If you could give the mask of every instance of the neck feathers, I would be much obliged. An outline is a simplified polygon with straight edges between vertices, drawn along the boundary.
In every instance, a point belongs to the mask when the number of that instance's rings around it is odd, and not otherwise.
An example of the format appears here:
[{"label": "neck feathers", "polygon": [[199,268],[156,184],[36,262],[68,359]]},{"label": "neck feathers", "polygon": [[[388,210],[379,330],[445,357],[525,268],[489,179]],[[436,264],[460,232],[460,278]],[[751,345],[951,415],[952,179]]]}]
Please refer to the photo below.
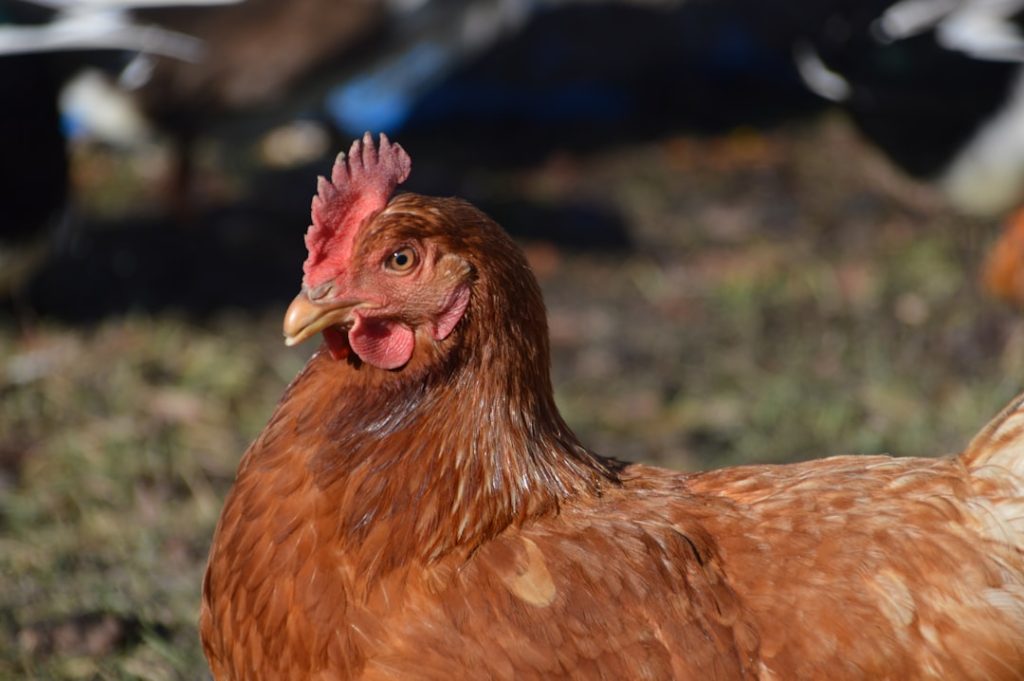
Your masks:
[{"label": "neck feathers", "polygon": [[[561,505],[574,498],[600,494],[604,487],[615,483],[614,464],[586,451],[558,415],[549,393],[541,399],[511,395],[468,371],[426,376],[420,385],[369,395],[353,389],[337,374],[364,371],[330,359],[328,352],[320,351],[289,391],[262,437],[254,444],[245,467],[260,475],[301,475],[315,492],[317,515],[331,515],[332,534],[341,538],[346,553],[355,558],[360,574],[383,575],[411,561],[431,562],[457,549],[471,550],[511,525],[557,511]],[[289,456],[280,456],[280,448],[290,434]]]},{"label": "neck feathers", "polygon": [[260,439],[254,444],[245,467],[267,474],[286,474],[281,468],[302,469],[318,509],[362,574],[383,575],[411,561],[429,562],[458,549],[471,550],[508,527],[553,512],[574,498],[600,494],[605,487],[617,484],[614,463],[586,451],[559,415],[552,396],[546,323],[540,291],[517,247],[502,232],[489,261],[505,267],[476,267],[469,309],[443,350],[422,348],[434,354],[396,373],[334,360],[321,349],[292,385]]}]

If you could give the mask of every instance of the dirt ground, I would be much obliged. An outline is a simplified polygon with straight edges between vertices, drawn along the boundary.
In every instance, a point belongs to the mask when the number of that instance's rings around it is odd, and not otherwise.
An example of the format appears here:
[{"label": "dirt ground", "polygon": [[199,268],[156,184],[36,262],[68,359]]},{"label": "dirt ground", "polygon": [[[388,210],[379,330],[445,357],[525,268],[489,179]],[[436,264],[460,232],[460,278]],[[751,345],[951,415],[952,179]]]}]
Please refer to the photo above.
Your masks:
[{"label": "dirt ground", "polygon": [[[840,117],[831,115],[768,131],[738,130],[714,137],[678,136],[585,152],[555,152],[534,163],[489,168],[482,164],[452,180],[433,179],[443,160],[428,160],[418,188],[458,193],[486,207],[521,240],[542,283],[549,310],[557,400],[572,428],[598,453],[688,470],[745,463],[781,462],[849,452],[931,456],[956,451],[1024,384],[1024,323],[1015,312],[981,294],[976,276],[999,222],[959,217],[933,189],[902,177]],[[169,226],[152,218],[153,182],[135,172],[132,192],[115,189],[128,172],[104,155],[85,154],[74,165],[86,230],[76,254],[51,264],[30,301],[0,319],[0,678],[77,679],[200,679],[206,674],[195,627],[201,574],[213,527],[239,458],[313,347],[284,348],[280,336],[281,314],[300,284],[301,237],[315,180],[311,171],[272,182],[295,187],[259,214],[278,231],[253,238],[251,223],[215,206],[248,201],[266,189],[234,185],[228,168],[205,176],[211,226]]]}]

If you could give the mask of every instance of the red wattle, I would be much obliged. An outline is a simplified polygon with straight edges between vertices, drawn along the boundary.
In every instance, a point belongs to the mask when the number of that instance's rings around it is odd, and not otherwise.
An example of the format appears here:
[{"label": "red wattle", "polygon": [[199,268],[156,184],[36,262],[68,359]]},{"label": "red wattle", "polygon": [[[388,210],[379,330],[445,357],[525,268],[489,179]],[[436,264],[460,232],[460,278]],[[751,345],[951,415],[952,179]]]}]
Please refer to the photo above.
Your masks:
[{"label": "red wattle", "polygon": [[364,317],[356,314],[354,323],[348,334],[348,341],[351,349],[362,361],[382,369],[391,370],[404,366],[411,358],[415,345],[415,335],[412,329],[398,322]]}]

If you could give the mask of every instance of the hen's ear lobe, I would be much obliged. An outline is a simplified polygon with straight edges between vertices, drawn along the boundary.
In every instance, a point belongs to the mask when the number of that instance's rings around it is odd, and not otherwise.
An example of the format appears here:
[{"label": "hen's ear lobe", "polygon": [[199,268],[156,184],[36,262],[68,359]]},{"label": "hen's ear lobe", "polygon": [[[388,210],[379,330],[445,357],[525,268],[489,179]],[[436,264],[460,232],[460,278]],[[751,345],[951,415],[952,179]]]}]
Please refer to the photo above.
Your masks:
[{"label": "hen's ear lobe", "polygon": [[470,300],[470,281],[472,269],[468,262],[461,257],[451,254],[447,254],[439,260],[437,267],[438,275],[442,278],[451,282],[451,286],[447,289],[447,293],[441,304],[439,312],[432,325],[432,334],[435,340],[441,341],[448,337],[464,315]]},{"label": "hen's ear lobe", "polygon": [[462,283],[449,293],[438,317],[433,324],[433,336],[435,340],[441,341],[449,336],[464,315],[470,299],[470,290],[468,284]]}]

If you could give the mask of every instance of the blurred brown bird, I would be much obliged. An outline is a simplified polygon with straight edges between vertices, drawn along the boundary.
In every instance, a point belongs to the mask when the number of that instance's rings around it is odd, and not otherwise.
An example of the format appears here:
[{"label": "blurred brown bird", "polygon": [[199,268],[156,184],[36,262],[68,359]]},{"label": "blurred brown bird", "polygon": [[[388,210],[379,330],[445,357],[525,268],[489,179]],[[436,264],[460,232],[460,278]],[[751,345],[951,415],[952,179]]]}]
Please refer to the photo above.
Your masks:
[{"label": "blurred brown bird", "polygon": [[986,263],[982,271],[982,281],[987,291],[999,298],[1018,307],[1024,307],[1024,209],[1020,209],[1008,219],[1000,236],[989,251]]},{"label": "blurred brown bird", "polygon": [[411,169],[407,154],[382,136],[379,148],[368,135],[339,160],[313,202],[302,291],[291,305],[283,325],[289,345],[323,332],[327,342],[289,387],[271,420],[244,456],[215,535],[203,589],[201,632],[206,655],[218,681],[249,679],[1024,679],[1024,399],[1019,398],[955,458],[930,459],[848,456],[783,466],[754,466],[688,475],[599,457],[582,446],[557,412],[550,383],[548,341],[542,296],[521,252],[493,221],[463,200],[391,194]]}]

